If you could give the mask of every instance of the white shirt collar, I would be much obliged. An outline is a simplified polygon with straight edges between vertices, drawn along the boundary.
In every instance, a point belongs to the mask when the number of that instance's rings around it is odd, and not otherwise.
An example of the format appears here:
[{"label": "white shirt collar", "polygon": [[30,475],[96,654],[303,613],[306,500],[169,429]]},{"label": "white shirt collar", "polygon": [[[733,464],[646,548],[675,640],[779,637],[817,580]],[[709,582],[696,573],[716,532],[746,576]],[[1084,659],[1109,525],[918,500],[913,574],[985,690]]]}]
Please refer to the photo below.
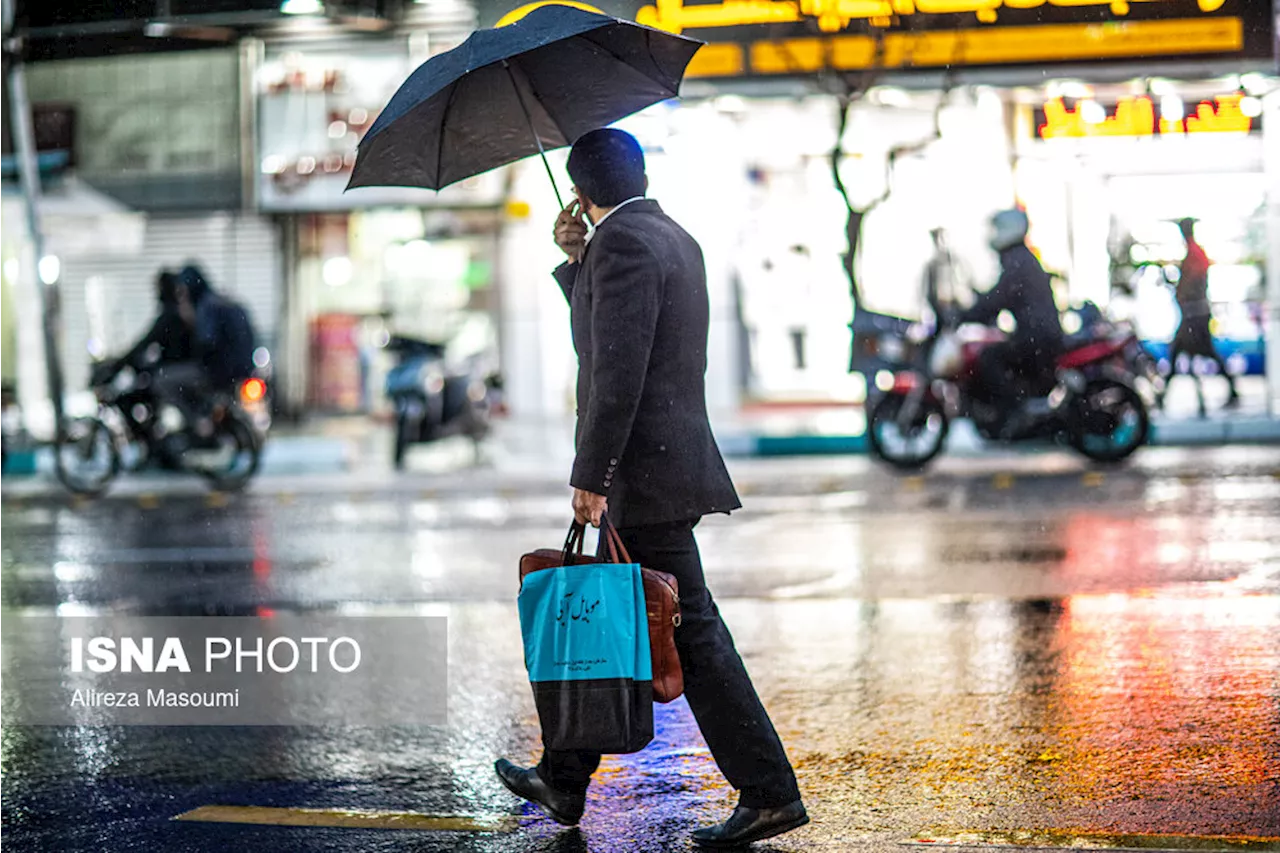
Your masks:
[{"label": "white shirt collar", "polygon": [[643,200],[646,196],[637,196],[626,199],[615,206],[590,228],[584,241],[589,243],[598,228],[611,216],[617,211],[623,207],[633,202]]}]

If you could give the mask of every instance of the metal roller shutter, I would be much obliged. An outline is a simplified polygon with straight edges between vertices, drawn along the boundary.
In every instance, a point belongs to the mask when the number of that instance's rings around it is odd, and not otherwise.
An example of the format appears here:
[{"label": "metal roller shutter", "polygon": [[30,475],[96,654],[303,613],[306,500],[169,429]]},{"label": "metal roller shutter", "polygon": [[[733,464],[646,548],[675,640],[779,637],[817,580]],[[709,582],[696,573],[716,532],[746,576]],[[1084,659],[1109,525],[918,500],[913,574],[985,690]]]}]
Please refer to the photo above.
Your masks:
[{"label": "metal roller shutter", "polygon": [[283,289],[282,249],[278,226],[269,219],[251,214],[216,213],[185,216],[149,215],[142,250],[135,254],[90,254],[64,258],[60,283],[63,337],[61,347],[68,394],[85,390],[92,353],[121,354],[149,328],[157,313],[154,283],[160,269],[178,268],[191,261],[202,266],[213,287],[247,306],[260,343],[276,353]]}]

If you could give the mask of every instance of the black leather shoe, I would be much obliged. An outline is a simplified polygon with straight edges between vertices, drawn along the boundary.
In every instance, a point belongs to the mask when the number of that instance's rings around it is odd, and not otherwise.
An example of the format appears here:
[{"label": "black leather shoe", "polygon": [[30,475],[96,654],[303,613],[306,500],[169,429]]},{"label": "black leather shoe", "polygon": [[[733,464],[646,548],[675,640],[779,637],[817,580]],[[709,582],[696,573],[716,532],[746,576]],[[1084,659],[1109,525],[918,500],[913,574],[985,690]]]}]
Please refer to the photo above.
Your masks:
[{"label": "black leather shoe", "polygon": [[693,841],[700,846],[715,848],[728,848],[741,846],[773,837],[808,824],[809,818],[802,801],[798,800],[785,806],[765,809],[755,809],[738,806],[728,820],[721,824],[696,830],[692,834]]},{"label": "black leather shoe", "polygon": [[539,776],[536,768],[521,768],[505,759],[498,759],[493,766],[500,780],[514,794],[543,808],[551,818],[561,825],[573,826],[579,823],[585,809],[585,795],[577,795],[556,790],[547,785]]}]

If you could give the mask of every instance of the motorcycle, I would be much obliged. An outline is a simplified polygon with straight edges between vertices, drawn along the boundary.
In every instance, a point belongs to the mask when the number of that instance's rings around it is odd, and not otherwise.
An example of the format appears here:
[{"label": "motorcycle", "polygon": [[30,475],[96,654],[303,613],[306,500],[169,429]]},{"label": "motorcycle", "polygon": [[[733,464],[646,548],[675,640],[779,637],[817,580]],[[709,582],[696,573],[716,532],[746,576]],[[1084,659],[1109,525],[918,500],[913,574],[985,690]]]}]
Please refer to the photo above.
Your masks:
[{"label": "motorcycle", "polygon": [[974,398],[977,358],[985,348],[1005,339],[1000,331],[983,327],[946,328],[945,324],[931,333],[913,325],[903,340],[883,342],[877,350],[904,354],[905,360],[893,370],[878,374],[889,379],[869,411],[867,433],[873,454],[900,469],[922,468],[942,451],[953,418],[970,417],[980,435],[989,441],[1016,442],[1040,439],[1062,441],[1089,458],[1107,463],[1125,459],[1146,441],[1149,429],[1148,408],[1135,387],[1125,356],[1131,344],[1130,336],[1122,332],[1071,347],[1057,360],[1055,375],[1042,380],[1018,378],[1020,403],[1011,407],[995,406]]},{"label": "motorcycle", "polygon": [[1149,408],[1160,401],[1166,389],[1166,380],[1160,370],[1158,361],[1144,346],[1132,322],[1125,320],[1112,320],[1095,303],[1087,301],[1070,310],[1064,317],[1064,327],[1078,327],[1066,337],[1067,348],[1072,349],[1100,341],[1113,341],[1121,344],[1120,360],[1111,366],[1117,367],[1121,364]]},{"label": "motorcycle", "polygon": [[490,433],[490,414],[494,407],[498,386],[496,376],[483,377],[476,359],[457,367],[447,364],[444,345],[401,336],[393,336],[385,347],[398,355],[398,363],[387,373],[385,389],[394,406],[396,415],[393,460],[396,470],[402,469],[409,444],[430,442],[456,435],[465,435],[477,443]]},{"label": "motorcycle", "polygon": [[137,471],[153,464],[166,469],[203,476],[217,491],[237,491],[245,487],[258,469],[265,434],[261,412],[251,415],[267,402],[267,382],[260,374],[238,382],[233,392],[215,393],[205,407],[212,432],[206,438],[199,435],[198,425],[190,423],[178,406],[160,397],[151,386],[151,373],[104,362],[92,369],[90,385],[99,406],[96,416],[71,419],[61,428],[55,454],[57,478],[72,492],[90,497],[102,494],[122,470]]}]

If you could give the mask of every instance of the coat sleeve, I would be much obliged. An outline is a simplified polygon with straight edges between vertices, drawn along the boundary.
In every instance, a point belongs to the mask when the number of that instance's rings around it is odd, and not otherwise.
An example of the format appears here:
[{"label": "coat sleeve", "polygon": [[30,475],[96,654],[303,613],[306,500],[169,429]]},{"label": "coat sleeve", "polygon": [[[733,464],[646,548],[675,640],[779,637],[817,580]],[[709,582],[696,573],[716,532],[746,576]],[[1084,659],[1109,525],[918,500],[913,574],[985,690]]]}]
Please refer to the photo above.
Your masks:
[{"label": "coat sleeve", "polygon": [[144,365],[148,349],[154,344],[160,343],[166,333],[166,325],[169,320],[168,315],[162,314],[156,320],[148,332],[123,356],[118,360],[121,365],[128,365],[136,369],[141,369]]},{"label": "coat sleeve", "polygon": [[597,233],[592,272],[590,320],[592,330],[591,395],[580,424],[577,452],[570,480],[572,486],[598,494],[607,495],[629,439],[644,388],[662,299],[663,281],[661,262],[638,236],[621,228]]},{"label": "coat sleeve", "polygon": [[989,324],[995,320],[1001,311],[1008,310],[1012,311],[1014,307],[1013,292],[1016,286],[1015,281],[1016,275],[1010,270],[1003,270],[996,284],[988,291],[979,295],[974,304],[961,315],[960,322]]},{"label": "coat sleeve", "polygon": [[581,263],[570,263],[566,261],[554,270],[553,274],[564,295],[567,300],[571,300],[574,284],[578,273],[581,267]]}]

